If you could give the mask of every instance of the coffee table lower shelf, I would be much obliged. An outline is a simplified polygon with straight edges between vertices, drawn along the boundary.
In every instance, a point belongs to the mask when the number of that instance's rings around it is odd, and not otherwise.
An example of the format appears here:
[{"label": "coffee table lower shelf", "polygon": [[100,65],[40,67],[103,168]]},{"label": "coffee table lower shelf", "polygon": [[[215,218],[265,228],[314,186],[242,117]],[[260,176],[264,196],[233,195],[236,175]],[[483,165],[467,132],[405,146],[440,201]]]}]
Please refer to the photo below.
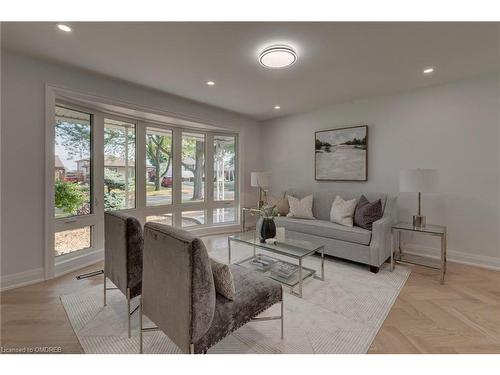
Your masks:
[{"label": "coffee table lower shelf", "polygon": [[281,263],[291,265],[298,267],[298,270],[288,278],[281,277],[272,272],[273,267],[268,268],[270,269],[263,270],[259,268],[252,265],[251,262],[254,259],[259,257],[264,254],[256,254],[255,256],[251,256],[234,263],[234,264],[259,272],[268,277],[290,288],[292,294],[301,297],[301,293],[294,292],[295,287],[300,284],[300,279],[304,280],[310,277],[320,278],[316,276],[316,270],[309,268],[300,266],[294,263],[288,262],[282,259],[271,257],[268,254],[264,255],[268,258],[271,258]]}]

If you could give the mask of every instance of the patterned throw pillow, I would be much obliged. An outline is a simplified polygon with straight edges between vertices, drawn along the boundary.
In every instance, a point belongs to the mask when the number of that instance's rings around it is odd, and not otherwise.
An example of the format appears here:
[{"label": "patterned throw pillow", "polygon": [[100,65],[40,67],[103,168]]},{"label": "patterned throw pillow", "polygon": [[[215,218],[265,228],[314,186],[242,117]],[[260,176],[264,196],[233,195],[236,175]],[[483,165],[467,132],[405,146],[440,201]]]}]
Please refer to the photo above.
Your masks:
[{"label": "patterned throw pillow", "polygon": [[368,230],[372,230],[372,224],[383,216],[381,198],[371,204],[364,195],[362,195],[356,207],[354,218],[354,223],[360,227]]},{"label": "patterned throw pillow", "polygon": [[341,198],[341,197],[337,195],[332,205],[330,215],[330,219],[332,222],[351,227],[353,226],[353,218],[356,206],[357,200],[355,199],[349,200],[345,200]]},{"label": "patterned throw pillow", "polygon": [[278,197],[272,196],[269,197],[269,205],[273,206],[277,206],[276,207],[281,216],[285,216],[289,213],[290,209],[289,203],[285,193],[282,197]]},{"label": "patterned throw pillow", "polygon": [[286,215],[289,217],[296,218],[311,219],[315,219],[312,212],[313,196],[312,194],[301,199],[296,198],[288,194],[288,200],[290,208],[290,212]]},{"label": "patterned throw pillow", "polygon": [[216,292],[220,294],[226,298],[230,300],[235,300],[235,287],[232,273],[228,265],[214,260],[210,258],[212,271],[215,287]]}]

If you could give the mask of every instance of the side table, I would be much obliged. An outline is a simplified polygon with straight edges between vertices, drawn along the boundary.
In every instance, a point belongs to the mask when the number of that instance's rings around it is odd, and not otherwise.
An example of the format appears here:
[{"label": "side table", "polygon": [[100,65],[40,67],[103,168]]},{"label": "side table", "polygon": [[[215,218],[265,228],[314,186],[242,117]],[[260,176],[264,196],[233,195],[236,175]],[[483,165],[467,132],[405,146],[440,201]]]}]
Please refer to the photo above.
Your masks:
[{"label": "side table", "polygon": [[[418,265],[440,270],[440,280],[441,284],[444,284],[447,264],[447,229],[445,226],[433,225],[428,225],[421,227],[416,227],[409,223],[400,222],[392,226],[391,233],[391,266],[393,270],[396,262]],[[420,233],[440,237],[441,243],[441,253],[439,262],[431,258],[427,257],[404,253],[401,247],[400,232],[409,232]],[[394,238],[397,234],[398,249],[394,249]]]},{"label": "side table", "polygon": [[241,210],[241,232],[245,232],[246,230],[246,213],[250,213],[254,212],[255,213],[259,213],[260,211],[256,208],[242,207]]}]

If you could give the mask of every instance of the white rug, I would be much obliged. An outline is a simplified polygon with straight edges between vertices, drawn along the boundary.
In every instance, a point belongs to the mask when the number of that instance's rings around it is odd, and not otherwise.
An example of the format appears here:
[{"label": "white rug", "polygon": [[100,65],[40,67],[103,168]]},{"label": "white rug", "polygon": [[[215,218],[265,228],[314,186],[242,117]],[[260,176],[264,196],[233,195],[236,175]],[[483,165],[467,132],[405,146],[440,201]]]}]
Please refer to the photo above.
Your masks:
[{"label": "white rug", "polygon": [[[280,340],[280,321],[250,322],[210,349],[209,353],[348,353],[366,353],[410,273],[410,268],[398,264],[392,273],[385,264],[378,274],[369,273],[368,267],[328,258],[325,262],[325,282],[311,278],[304,282],[303,299],[285,293],[285,338]],[[61,296],[62,302],[85,353],[138,353],[138,316],[137,311],[132,317],[132,338],[127,339],[126,299],[121,292],[114,290],[108,292],[108,305],[103,308],[103,295],[102,286],[97,286],[80,293]],[[177,347],[161,332],[144,333],[144,353],[180,353]],[[227,261],[227,250],[222,241],[219,245],[212,246],[211,256]],[[250,255],[250,248],[240,244],[234,244],[234,259]],[[320,261],[319,257],[310,257],[303,262],[305,266],[319,269]],[[279,315],[279,305],[276,305],[261,315]],[[133,307],[137,306],[137,300],[133,300]],[[149,321],[145,326],[152,325]]]}]

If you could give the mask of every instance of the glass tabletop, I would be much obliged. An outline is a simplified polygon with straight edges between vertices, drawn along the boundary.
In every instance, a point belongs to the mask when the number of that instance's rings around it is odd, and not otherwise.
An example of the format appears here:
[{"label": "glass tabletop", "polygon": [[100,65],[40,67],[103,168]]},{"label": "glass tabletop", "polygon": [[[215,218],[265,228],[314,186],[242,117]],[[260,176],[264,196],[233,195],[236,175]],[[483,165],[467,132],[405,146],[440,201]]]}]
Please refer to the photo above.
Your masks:
[{"label": "glass tabletop", "polygon": [[244,243],[279,254],[281,254],[296,258],[302,258],[315,252],[320,250],[324,246],[300,239],[302,234],[287,230],[285,233],[285,241],[277,241],[273,244],[267,243],[261,243],[255,231],[243,232],[229,236],[229,239],[235,241]]},{"label": "glass tabletop", "polygon": [[422,227],[416,227],[409,223],[404,222],[400,222],[392,226],[393,229],[406,230],[425,233],[438,234],[445,234],[446,232],[446,228],[445,226],[433,225],[426,225]]}]

